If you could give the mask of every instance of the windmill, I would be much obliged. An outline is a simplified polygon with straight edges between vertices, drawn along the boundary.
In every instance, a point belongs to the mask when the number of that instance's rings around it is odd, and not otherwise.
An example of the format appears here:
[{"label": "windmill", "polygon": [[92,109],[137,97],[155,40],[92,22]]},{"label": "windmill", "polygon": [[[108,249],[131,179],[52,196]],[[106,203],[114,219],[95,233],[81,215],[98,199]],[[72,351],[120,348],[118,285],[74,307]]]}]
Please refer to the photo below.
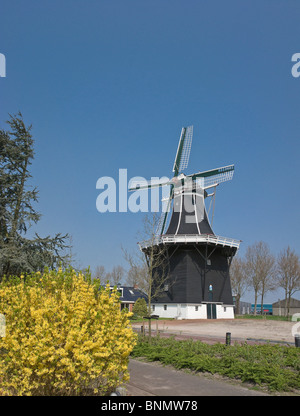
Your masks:
[{"label": "windmill", "polygon": [[[140,248],[148,258],[151,248],[157,250],[163,246],[167,254],[168,272],[168,280],[169,284],[165,285],[166,289],[152,302],[155,313],[162,317],[185,318],[191,319],[196,318],[233,318],[233,300],[230,281],[229,270],[232,259],[239,247],[240,241],[230,238],[215,235],[208,218],[204,200],[210,196],[215,197],[216,187],[221,183],[232,179],[234,172],[234,165],[230,165],[186,175],[182,172],[187,168],[190,154],[193,134],[193,125],[182,128],[174,163],[172,179],[166,179],[158,182],[146,181],[131,183],[130,191],[166,186],[170,186],[170,191],[166,201],[166,209],[161,218],[156,238],[140,243]],[[162,272],[158,269],[154,272],[157,277]],[[214,187],[214,192],[210,194],[206,191]],[[170,212],[172,217],[167,221]]]}]

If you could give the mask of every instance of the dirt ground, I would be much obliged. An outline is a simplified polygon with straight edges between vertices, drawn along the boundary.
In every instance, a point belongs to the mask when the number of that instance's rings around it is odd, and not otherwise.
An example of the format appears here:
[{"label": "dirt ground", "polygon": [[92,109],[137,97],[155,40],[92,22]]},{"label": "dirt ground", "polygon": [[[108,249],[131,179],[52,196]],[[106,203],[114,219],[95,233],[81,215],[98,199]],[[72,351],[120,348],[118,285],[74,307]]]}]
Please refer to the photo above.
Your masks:
[{"label": "dirt ground", "polygon": [[[225,320],[166,320],[152,321],[152,331],[156,331],[156,325],[158,326],[158,330],[161,335],[166,336],[172,334],[179,338],[194,338],[209,342],[225,342],[226,333],[230,331],[232,342],[236,341],[241,342],[265,342],[294,343],[294,338],[292,329],[295,324],[298,326],[298,334],[300,325],[293,322],[266,320],[244,319],[239,319]],[[142,324],[135,323],[133,327],[139,330]],[[148,329],[148,322],[145,322],[146,332]]]}]

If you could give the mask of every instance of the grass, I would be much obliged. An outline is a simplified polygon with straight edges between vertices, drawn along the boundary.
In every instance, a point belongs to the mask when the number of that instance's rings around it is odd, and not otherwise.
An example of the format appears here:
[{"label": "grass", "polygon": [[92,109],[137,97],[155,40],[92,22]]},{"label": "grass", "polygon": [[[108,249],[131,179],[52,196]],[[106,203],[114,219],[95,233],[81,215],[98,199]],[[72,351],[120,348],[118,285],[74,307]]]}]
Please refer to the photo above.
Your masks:
[{"label": "grass", "polygon": [[260,315],[254,315],[247,314],[243,315],[239,315],[235,316],[235,318],[240,319],[264,319],[269,320],[286,321],[291,321],[291,317],[280,316],[272,315],[265,315],[258,314]]},{"label": "grass", "polygon": [[[262,314],[254,315],[250,314],[246,314],[244,315],[236,315],[235,318],[238,319],[253,319],[260,320],[264,319],[268,320],[287,321],[291,321],[292,317],[279,316],[271,315],[265,315],[267,314],[261,315]],[[131,317],[130,320],[137,323],[144,321],[142,320],[144,319],[135,317]],[[174,318],[160,318],[157,320],[174,320]],[[154,318],[153,320],[152,318],[152,322],[155,322]],[[298,321],[300,321],[300,318],[297,318]],[[143,320],[145,321],[147,321],[147,320]]]},{"label": "grass", "polygon": [[[130,318],[130,322],[131,320],[132,322],[137,323],[141,322],[141,324],[144,320],[144,322],[148,322],[148,319],[144,319],[139,317],[134,317],[134,316]],[[158,320],[164,320],[162,321],[169,320],[174,320],[174,318],[158,318]],[[151,320],[152,324],[156,322],[156,319],[153,319]]]},{"label": "grass", "polygon": [[158,361],[164,364],[173,366],[178,369],[189,369],[196,372],[207,372],[213,374],[217,374],[245,382],[249,382],[256,386],[261,386],[266,387],[271,391],[283,391],[288,392],[295,391],[300,392],[300,349],[293,347],[266,344],[264,345],[248,345],[247,343],[240,345],[227,346],[219,343],[213,345],[209,345],[198,341],[190,340],[178,341],[173,338],[162,338],[156,337],[151,339],[151,343],[147,338],[140,338],[131,355],[134,358],[143,357],[150,361]]}]

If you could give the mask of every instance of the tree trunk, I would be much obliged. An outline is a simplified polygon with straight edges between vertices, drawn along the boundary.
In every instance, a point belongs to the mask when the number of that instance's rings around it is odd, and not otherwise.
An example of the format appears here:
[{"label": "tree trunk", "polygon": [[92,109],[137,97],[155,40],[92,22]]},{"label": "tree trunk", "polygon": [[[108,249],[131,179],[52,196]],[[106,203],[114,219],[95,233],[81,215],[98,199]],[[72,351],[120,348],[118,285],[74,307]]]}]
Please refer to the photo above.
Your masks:
[{"label": "tree trunk", "polygon": [[12,241],[14,241],[19,219],[20,210],[23,197],[24,188],[25,184],[26,176],[28,161],[28,156],[25,161],[25,164],[23,169],[20,187],[17,198],[17,201],[13,217],[12,225],[11,230],[11,235]]},{"label": "tree trunk", "polygon": [[236,297],[236,314],[240,314],[241,313],[240,308],[240,298],[241,298],[240,294],[237,294]]},{"label": "tree trunk", "polygon": [[[148,318],[152,317],[151,316],[151,285],[150,288],[150,296],[148,296]],[[149,322],[148,329],[148,337],[150,343],[151,341],[151,319],[148,319],[148,324]]]},{"label": "tree trunk", "polygon": [[263,315],[263,304],[264,294],[262,291],[261,298],[261,315]]},{"label": "tree trunk", "polygon": [[254,312],[254,316],[256,316],[257,312],[257,291],[255,291],[255,297]]},{"label": "tree trunk", "polygon": [[289,292],[287,302],[287,317],[291,316],[290,315],[290,307],[291,295]]},{"label": "tree trunk", "polygon": [[288,317],[288,296],[289,298],[288,292],[286,292],[285,301],[285,316]]},{"label": "tree trunk", "polygon": [[152,338],[151,329],[152,331],[151,326],[151,318],[150,318],[151,314],[149,317],[150,319],[148,320],[149,322],[149,343],[151,343],[151,336]]}]

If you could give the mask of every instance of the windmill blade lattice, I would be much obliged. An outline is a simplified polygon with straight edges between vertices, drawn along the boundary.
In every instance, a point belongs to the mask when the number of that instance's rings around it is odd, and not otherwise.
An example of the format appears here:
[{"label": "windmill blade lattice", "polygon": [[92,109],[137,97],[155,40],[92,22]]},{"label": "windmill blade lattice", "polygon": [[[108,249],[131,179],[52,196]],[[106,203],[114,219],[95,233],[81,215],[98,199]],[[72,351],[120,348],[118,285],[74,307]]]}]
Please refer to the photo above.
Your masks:
[{"label": "windmill blade lattice", "polygon": [[200,187],[205,188],[209,187],[216,184],[217,185],[223,182],[229,181],[233,178],[234,170],[234,165],[229,165],[227,166],[208,171],[196,173],[198,174],[188,175],[188,177],[192,177],[193,180],[196,180],[197,183]]},{"label": "windmill blade lattice", "polygon": [[170,180],[167,178],[159,180],[153,180],[153,179],[149,181],[144,180],[138,181],[132,181],[130,182],[129,191],[131,191],[147,189],[151,188],[164,186],[170,184]]},{"label": "windmill blade lattice", "polygon": [[177,151],[175,159],[173,168],[174,176],[177,176],[184,169],[188,166],[188,164],[191,148],[193,132],[193,126],[189,126],[187,127],[183,127],[182,129]]},{"label": "windmill blade lattice", "polygon": [[193,126],[190,126],[186,128],[185,139],[183,145],[180,162],[179,167],[179,172],[181,172],[185,169],[187,168],[189,160],[191,149],[193,133]]}]

